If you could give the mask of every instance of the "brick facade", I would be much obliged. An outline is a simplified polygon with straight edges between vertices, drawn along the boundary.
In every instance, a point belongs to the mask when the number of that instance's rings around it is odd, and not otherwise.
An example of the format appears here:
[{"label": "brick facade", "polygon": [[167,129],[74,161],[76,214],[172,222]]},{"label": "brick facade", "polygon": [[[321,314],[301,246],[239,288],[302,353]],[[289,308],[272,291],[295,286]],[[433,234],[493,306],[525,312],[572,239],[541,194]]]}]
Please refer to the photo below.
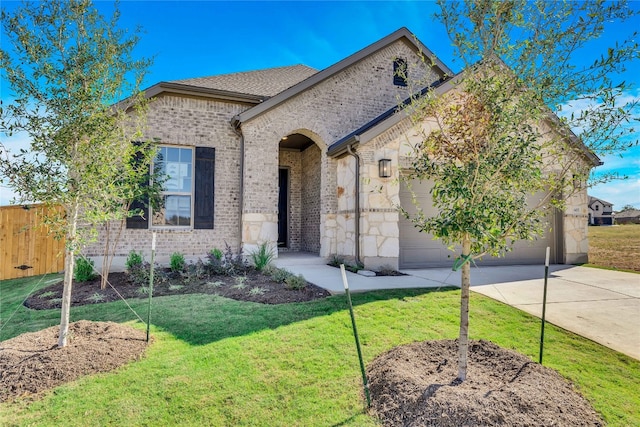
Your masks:
[{"label": "brick facade", "polygon": [[[215,213],[213,230],[183,230],[157,229],[157,253],[161,259],[167,258],[172,253],[178,251],[189,257],[202,257],[214,247],[224,249],[226,243],[236,250],[240,243],[239,239],[240,179],[240,139],[229,124],[233,116],[247,109],[247,105],[208,99],[171,95],[163,95],[154,100],[150,105],[147,121],[148,125],[145,137],[149,139],[157,139],[162,144],[194,147],[202,146],[215,148]],[[120,259],[115,261],[115,265],[122,265],[124,257],[132,250],[141,251],[149,258],[151,249],[151,230],[125,229],[115,252]],[[100,232],[97,242],[87,247],[85,251],[87,255],[96,258],[102,255],[105,238],[104,232]]]},{"label": "brick facade", "polygon": [[[415,44],[403,36],[363,55],[301,90],[273,102],[259,103],[252,91],[244,98],[211,91],[161,92],[149,107],[147,137],[168,145],[215,147],[214,230],[172,229],[157,229],[157,253],[160,261],[166,261],[173,252],[180,252],[189,258],[204,257],[211,248],[224,248],[226,243],[249,254],[264,242],[274,247],[278,239],[279,168],[288,169],[287,241],[284,250],[312,252],[324,257],[335,254],[353,257],[358,243],[364,265],[374,268],[383,266],[398,267],[399,251],[399,173],[408,163],[406,142],[419,137],[408,120],[399,121],[369,141],[362,142],[357,148],[360,159],[360,194],[355,193],[356,159],[348,154],[336,159],[327,155],[328,148],[397,105],[415,89],[394,84],[393,67],[395,58],[407,59],[410,81],[421,81],[421,87],[436,80],[442,76],[417,58]],[[584,259],[586,237],[582,219],[584,192],[571,197],[563,220],[565,257],[567,262]],[[123,263],[130,250],[142,251],[147,257],[150,253],[151,231],[145,230],[125,230],[116,252],[116,268]],[[301,150],[284,148],[280,144],[284,137],[296,134],[306,136],[313,145]],[[378,178],[378,160],[382,158],[392,159],[393,178]],[[87,247],[86,254],[95,258],[102,254],[105,236],[102,232],[97,243]],[[356,242],[355,205],[356,196],[360,201],[360,243]],[[251,109],[255,105],[265,108],[241,121],[238,115]],[[212,84],[219,80],[203,79]]]}]

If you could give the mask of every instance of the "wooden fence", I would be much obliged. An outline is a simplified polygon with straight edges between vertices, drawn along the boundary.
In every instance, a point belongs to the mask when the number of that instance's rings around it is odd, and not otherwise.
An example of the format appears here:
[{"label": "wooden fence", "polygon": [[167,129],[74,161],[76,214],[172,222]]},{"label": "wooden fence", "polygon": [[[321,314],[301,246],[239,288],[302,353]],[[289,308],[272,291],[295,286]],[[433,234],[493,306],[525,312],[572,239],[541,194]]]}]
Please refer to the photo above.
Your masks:
[{"label": "wooden fence", "polygon": [[49,235],[47,227],[42,224],[43,218],[49,209],[42,205],[30,205],[25,207],[21,206],[10,206],[0,207],[0,280],[32,276],[41,274],[59,272],[64,269],[64,253],[65,243],[63,239],[56,240],[53,235]]}]

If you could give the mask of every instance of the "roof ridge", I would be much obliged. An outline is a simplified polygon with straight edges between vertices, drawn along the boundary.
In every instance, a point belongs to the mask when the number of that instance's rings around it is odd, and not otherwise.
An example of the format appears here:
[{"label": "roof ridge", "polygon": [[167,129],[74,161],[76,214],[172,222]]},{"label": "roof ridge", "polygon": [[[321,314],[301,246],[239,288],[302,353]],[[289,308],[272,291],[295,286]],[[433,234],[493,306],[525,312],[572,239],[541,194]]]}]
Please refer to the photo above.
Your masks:
[{"label": "roof ridge", "polygon": [[168,82],[177,83],[182,83],[188,81],[202,79],[213,78],[227,76],[236,76],[242,74],[246,74],[257,73],[261,72],[282,69],[291,69],[301,67],[318,72],[319,70],[305,64],[299,63],[299,64],[279,66],[242,71],[231,72],[229,73],[215,74],[196,77],[192,77],[183,79],[171,80]]}]

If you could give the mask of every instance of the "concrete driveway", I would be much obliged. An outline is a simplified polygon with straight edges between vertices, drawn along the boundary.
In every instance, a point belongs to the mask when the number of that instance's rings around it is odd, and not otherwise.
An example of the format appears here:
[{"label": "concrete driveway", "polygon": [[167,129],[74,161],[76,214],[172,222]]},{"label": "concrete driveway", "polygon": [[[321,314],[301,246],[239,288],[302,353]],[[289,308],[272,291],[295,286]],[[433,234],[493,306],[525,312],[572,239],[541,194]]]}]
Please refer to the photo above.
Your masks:
[{"label": "concrete driveway", "polygon": [[[565,265],[551,265],[548,285],[546,318],[549,322],[632,357],[640,361],[640,274],[628,273],[584,267]],[[543,296],[544,266],[502,266],[498,267],[472,267],[471,275],[472,291],[488,296],[541,318]],[[364,291],[380,289],[437,287],[448,285],[460,286],[460,273],[444,268],[435,269],[403,270],[406,276],[388,277],[365,277],[357,274],[347,273],[349,285],[352,291]],[[306,254],[288,254],[277,259],[276,264],[304,277],[309,281],[334,293],[344,292],[339,269],[327,266],[325,259]]]},{"label": "concrete driveway", "polygon": [[[550,276],[548,281],[546,318],[549,322],[625,354],[640,360],[640,275],[585,267],[557,265],[550,267]],[[520,309],[541,318],[543,291],[543,274],[534,278],[510,280],[506,277],[498,278],[509,275],[497,269],[507,269],[511,267],[494,267],[483,273],[476,274],[480,279],[472,286],[472,290]],[[526,270],[532,267],[519,266],[517,270]]]}]

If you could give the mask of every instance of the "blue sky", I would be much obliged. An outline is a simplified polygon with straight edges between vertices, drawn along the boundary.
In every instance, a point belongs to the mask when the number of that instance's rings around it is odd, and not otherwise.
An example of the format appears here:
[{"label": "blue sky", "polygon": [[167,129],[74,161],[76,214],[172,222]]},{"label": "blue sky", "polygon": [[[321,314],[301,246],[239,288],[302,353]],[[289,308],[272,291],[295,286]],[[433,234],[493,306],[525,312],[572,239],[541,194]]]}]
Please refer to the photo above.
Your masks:
[{"label": "blue sky", "polygon": [[[334,1],[328,2],[294,1],[279,2],[215,1],[182,2],[174,1],[137,1],[121,0],[121,26],[132,29],[140,25],[144,31],[137,50],[137,55],[156,58],[145,83],[145,87],[158,82],[297,64],[304,64],[321,70],[376,41],[401,27],[407,27],[446,64],[456,72],[460,66],[453,60],[453,52],[444,28],[431,17],[438,7],[431,1],[378,1],[374,2]],[[636,147],[622,156],[603,157],[605,165],[598,168],[599,172],[615,171],[630,178],[591,188],[590,194],[614,203],[614,210],[631,203],[640,209],[640,148]],[[597,41],[589,53],[602,49],[632,32],[639,23],[628,22],[623,26],[608,26],[602,39]],[[636,62],[629,67],[623,78],[636,86],[628,95],[628,99],[640,97],[640,64]],[[19,136],[11,139],[1,138],[8,147],[27,144],[25,138]],[[111,14],[113,1],[97,1],[96,5],[104,14]],[[0,205],[8,204],[12,196],[8,188],[0,187]],[[9,95],[4,81],[1,87],[3,100],[7,100]],[[2,7],[10,9],[18,3],[2,0]],[[640,10],[640,2],[632,2],[631,7]],[[636,122],[634,127],[640,133],[640,123]],[[588,58],[575,58],[579,62]]]}]

